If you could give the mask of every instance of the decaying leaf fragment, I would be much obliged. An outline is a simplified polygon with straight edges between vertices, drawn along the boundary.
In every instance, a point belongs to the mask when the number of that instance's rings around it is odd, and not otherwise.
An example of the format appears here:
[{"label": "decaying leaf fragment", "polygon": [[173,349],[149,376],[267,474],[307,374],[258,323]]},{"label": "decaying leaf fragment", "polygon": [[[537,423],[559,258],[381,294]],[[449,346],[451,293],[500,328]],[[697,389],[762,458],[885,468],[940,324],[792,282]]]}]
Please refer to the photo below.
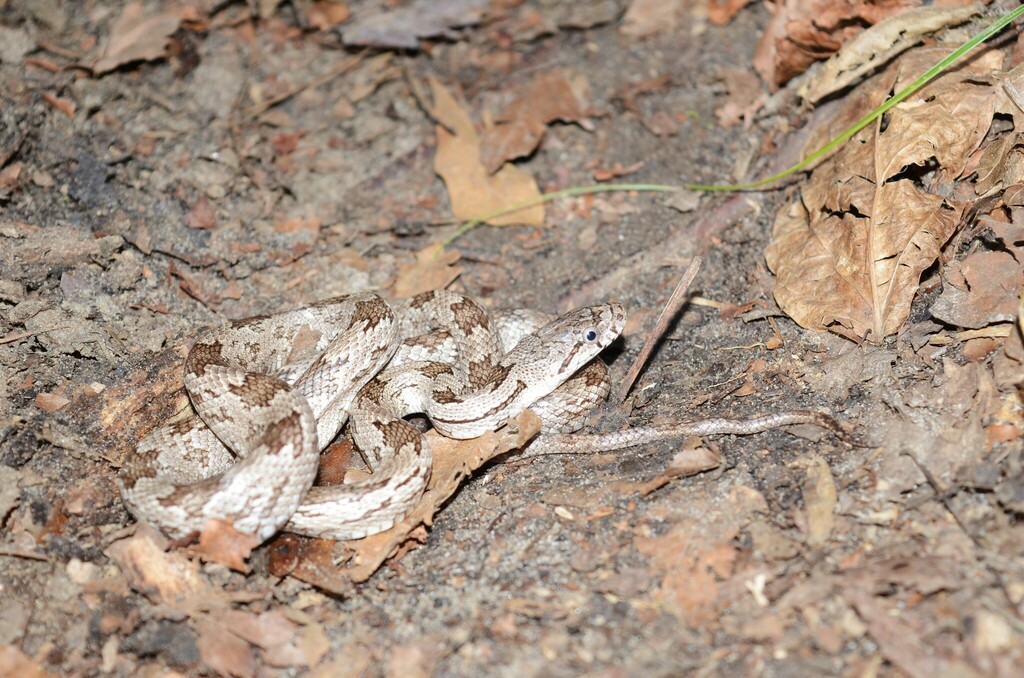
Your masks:
[{"label": "decaying leaf fragment", "polygon": [[345,543],[352,553],[349,567],[338,572],[338,577],[346,577],[357,584],[368,579],[390,555],[394,554],[423,525],[430,525],[434,515],[470,474],[488,461],[511,450],[523,448],[540,429],[540,418],[529,409],[511,420],[505,427],[470,440],[455,440],[446,438],[435,432],[428,432],[426,436],[434,455],[434,463],[427,489],[417,505],[405,519],[387,531]]},{"label": "decaying leaf fragment", "polygon": [[996,323],[1013,321],[1017,318],[1018,298],[1024,285],[1024,269],[1014,255],[1021,256],[1017,247],[1007,251],[975,251],[962,260],[950,264],[946,273],[946,282],[942,294],[929,309],[933,317],[953,326],[977,329]]},{"label": "decaying leaf fragment", "polygon": [[590,104],[590,85],[585,75],[555,68],[540,75],[516,92],[515,98],[495,117],[496,125],[486,130],[481,141],[481,160],[489,172],[497,171],[506,161],[527,155],[536,149],[544,135],[547,124],[557,120],[578,123],[587,130],[591,129],[587,116],[595,113]]},{"label": "decaying leaf fragment", "polygon": [[165,13],[143,16],[144,8],[142,2],[132,2],[127,5],[120,16],[111,27],[109,36],[100,48],[89,67],[97,75],[111,71],[123,65],[136,61],[147,61],[165,57],[170,36],[177,30],[180,23],[179,17]]},{"label": "decaying leaf fragment", "polygon": [[906,10],[907,5],[919,4],[914,0],[851,0],[844,2],[829,0],[780,0],[775,6],[771,22],[760,38],[753,61],[754,68],[770,86],[777,87],[806,70],[811,64],[834,53],[847,41],[862,31],[865,25],[873,25],[888,17]]},{"label": "decaying leaf fragment", "polygon": [[[448,190],[454,216],[461,220],[468,220],[490,212],[538,197],[540,193],[535,180],[528,173],[513,165],[506,165],[491,175],[480,160],[480,139],[469,115],[440,83],[431,77],[430,82],[434,104],[432,113],[439,123],[437,130],[438,147],[434,163],[435,170],[443,179]],[[486,220],[493,225],[521,224],[540,225],[544,219],[544,206],[540,204]]]},{"label": "decaying leaf fragment", "polygon": [[[775,296],[782,309],[804,327],[879,341],[898,330],[908,316],[922,272],[931,265],[960,222],[965,205],[949,196],[952,182],[960,176],[991,125],[996,99],[991,77],[1002,65],[1001,53],[993,50],[979,55],[955,71],[948,72],[892,110],[883,128],[879,122],[862,130],[815,170],[801,196],[778,213],[765,260],[778,277]],[[827,128],[818,129],[805,148],[814,150],[905,85],[947,53],[938,49],[921,49],[910,54],[868,85]]]},{"label": "decaying leaf fragment", "polygon": [[887,18],[854,37],[826,62],[813,78],[804,82],[798,90],[802,98],[813,103],[852,84],[860,78],[916,44],[924,36],[946,27],[962,23],[978,13],[982,6],[979,2],[972,5],[957,7],[923,7],[910,10]]},{"label": "decaying leaf fragment", "polygon": [[438,289],[446,289],[461,273],[461,268],[457,264],[460,257],[459,253],[451,250],[446,250],[438,243],[432,243],[417,252],[415,261],[408,264],[401,264],[392,288],[393,295],[398,298],[410,297],[423,292]]}]

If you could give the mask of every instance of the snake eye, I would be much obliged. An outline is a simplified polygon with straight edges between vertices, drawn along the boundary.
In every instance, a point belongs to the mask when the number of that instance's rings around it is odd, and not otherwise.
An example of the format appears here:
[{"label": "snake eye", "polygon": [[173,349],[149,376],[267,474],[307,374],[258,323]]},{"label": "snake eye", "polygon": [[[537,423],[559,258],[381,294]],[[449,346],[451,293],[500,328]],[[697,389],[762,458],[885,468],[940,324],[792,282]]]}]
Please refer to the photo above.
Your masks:
[{"label": "snake eye", "polygon": [[588,329],[584,335],[586,342],[592,342],[596,341],[598,335],[597,334],[596,330],[592,329]]}]

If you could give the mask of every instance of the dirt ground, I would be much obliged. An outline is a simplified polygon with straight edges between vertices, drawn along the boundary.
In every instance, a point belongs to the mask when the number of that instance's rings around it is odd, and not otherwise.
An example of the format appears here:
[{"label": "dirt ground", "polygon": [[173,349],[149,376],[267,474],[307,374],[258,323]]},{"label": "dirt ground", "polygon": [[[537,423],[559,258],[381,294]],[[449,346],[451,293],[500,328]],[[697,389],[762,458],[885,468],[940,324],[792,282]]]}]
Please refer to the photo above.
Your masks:
[{"label": "dirt ground", "polygon": [[[702,195],[617,191],[565,198],[508,219],[513,226],[477,226],[437,253],[462,219],[537,193],[603,182],[722,183],[768,176],[796,161],[809,138],[841,130],[845,103],[867,91],[855,84],[804,107],[782,57],[753,73],[773,17],[763,4],[748,5],[724,23],[702,2],[282,2],[0,1],[0,675],[606,676],[739,675],[930,676],[1017,675],[1024,662],[1024,481],[1020,329],[1015,321],[1024,249],[1015,150],[1015,114],[996,107],[959,162],[931,143],[932,164],[907,161],[882,178],[890,187],[910,177],[918,188],[941,178],[949,216],[935,251],[904,283],[906,304],[876,324],[809,306],[811,269],[785,272],[803,246],[787,246],[777,215],[817,195],[805,174],[772,191]],[[448,285],[492,306],[556,311],[616,299],[631,315],[623,337],[607,355],[616,380],[624,376],[685,268],[697,254],[704,259],[689,302],[670,327],[628,400],[633,425],[813,409],[831,413],[865,443],[855,447],[812,427],[664,443],[610,454],[491,460],[476,469],[431,520],[384,544],[348,545],[281,537],[252,551],[171,544],[150,528],[136,527],[118,495],[116,473],[143,434],[185,406],[180,377],[185,353],[201,328],[355,291],[378,290],[391,297]],[[1021,62],[1014,28],[976,60],[956,97]],[[962,320],[964,308],[979,309],[972,269],[1003,283],[984,320]],[[716,460],[704,474],[686,470],[694,454]],[[879,102],[864,93],[857,118]],[[961,42],[983,23],[962,26]]]}]

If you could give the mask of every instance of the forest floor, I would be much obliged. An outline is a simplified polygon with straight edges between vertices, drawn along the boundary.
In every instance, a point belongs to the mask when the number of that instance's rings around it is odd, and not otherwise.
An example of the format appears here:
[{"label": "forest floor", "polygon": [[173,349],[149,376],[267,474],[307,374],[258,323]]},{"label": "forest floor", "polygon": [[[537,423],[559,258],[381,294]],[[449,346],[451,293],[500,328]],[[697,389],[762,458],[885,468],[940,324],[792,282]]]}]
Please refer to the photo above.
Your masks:
[{"label": "forest floor", "polygon": [[[729,183],[779,172],[875,106],[906,77],[881,63],[874,78],[818,96],[797,93],[812,41],[836,47],[907,3],[851,3],[807,2],[827,26],[801,51],[762,4],[732,3],[733,17],[701,2],[600,0],[577,2],[148,2],[0,2],[0,675],[630,676],[1015,675],[1024,661],[1024,423],[1019,390],[1024,357],[1016,317],[1024,248],[1018,110],[992,92],[1011,91],[1023,51],[1013,30],[988,45],[916,107],[924,126],[903,128],[899,110],[852,142],[843,160],[770,191],[703,195],[616,191],[560,199],[468,231],[440,250],[463,219],[538,193],[602,182]],[[355,291],[380,290],[389,298],[448,286],[489,306],[554,312],[614,299],[630,312],[623,338],[607,356],[616,380],[624,376],[689,262],[704,260],[687,305],[673,323],[626,402],[633,425],[813,409],[831,413],[865,443],[854,447],[817,428],[684,440],[602,455],[482,460],[438,512],[389,541],[343,544],[279,537],[240,558],[173,543],[133,520],[120,499],[116,473],[143,434],[184,406],[181,362],[201,328]],[[868,307],[848,289],[815,292],[821,256],[794,232],[854,233],[869,220],[866,242],[902,243],[867,263],[875,274],[896,256],[884,305]],[[987,23],[968,12],[945,42],[914,37],[893,64],[927,66]],[[912,238],[883,230],[927,213],[935,218]],[[694,455],[715,460],[709,473],[688,469]]]}]

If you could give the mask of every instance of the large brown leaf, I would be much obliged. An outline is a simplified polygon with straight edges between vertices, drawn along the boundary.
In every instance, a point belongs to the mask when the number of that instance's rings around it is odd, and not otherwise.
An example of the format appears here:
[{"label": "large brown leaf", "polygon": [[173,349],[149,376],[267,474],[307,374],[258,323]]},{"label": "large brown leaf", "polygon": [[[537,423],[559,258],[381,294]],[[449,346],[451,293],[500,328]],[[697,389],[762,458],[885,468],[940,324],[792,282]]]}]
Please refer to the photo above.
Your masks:
[{"label": "large brown leaf", "polygon": [[[509,164],[492,174],[484,166],[480,159],[480,140],[469,114],[439,82],[430,77],[434,105],[433,114],[440,123],[437,127],[437,151],[434,162],[434,169],[442,178],[447,186],[453,214],[457,219],[466,220],[539,197],[540,193],[534,178],[519,167]],[[507,225],[511,224],[542,225],[544,220],[544,205],[538,204],[487,219],[490,225]]]},{"label": "large brown leaf", "polygon": [[145,10],[142,2],[132,2],[125,6],[120,16],[111,27],[109,36],[100,48],[91,63],[91,68],[96,75],[106,73],[126,64],[138,61],[148,61],[163,58],[166,54],[171,35],[177,30],[180,24],[180,18],[169,13],[159,13],[144,15]]},{"label": "large brown leaf", "polygon": [[[996,98],[990,76],[1002,66],[1000,52],[992,51],[977,57],[961,68],[943,76],[892,110],[886,122],[865,128],[816,169],[799,198],[779,212],[765,259],[778,278],[775,296],[783,310],[805,328],[828,329],[876,342],[898,330],[907,318],[922,272],[930,266],[959,224],[965,205],[949,197],[952,182],[960,176],[991,125]],[[916,77],[945,53],[932,49],[916,51],[867,86],[832,123],[813,133],[807,148],[814,149]]]}]

